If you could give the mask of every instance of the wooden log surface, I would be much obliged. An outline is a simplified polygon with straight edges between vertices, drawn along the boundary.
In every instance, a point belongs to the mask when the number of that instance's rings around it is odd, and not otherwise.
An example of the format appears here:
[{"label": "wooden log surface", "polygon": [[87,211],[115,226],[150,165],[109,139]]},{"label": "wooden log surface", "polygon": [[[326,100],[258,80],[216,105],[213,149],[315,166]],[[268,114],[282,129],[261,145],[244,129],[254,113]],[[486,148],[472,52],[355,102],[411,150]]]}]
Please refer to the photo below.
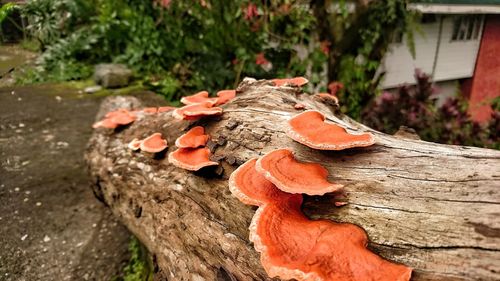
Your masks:
[{"label": "wooden log surface", "polygon": [[[221,117],[204,119],[194,122],[176,120],[167,112],[141,118],[125,129],[114,131],[99,128],[91,138],[86,155],[90,172],[94,179],[94,191],[147,247],[154,256],[163,277],[168,280],[270,280],[260,264],[259,256],[248,239],[248,227],[256,208],[241,203],[228,191],[228,177],[237,166],[250,158],[260,156],[273,149],[291,147],[299,160],[319,162],[330,171],[329,180],[345,185],[347,206],[335,207],[331,196],[307,197],[304,204],[304,212],[310,217],[353,223],[364,228],[370,239],[369,248],[385,258],[414,268],[412,280],[500,280],[500,151],[469,147],[434,144],[402,136],[392,136],[374,131],[339,114],[333,115],[333,109],[295,88],[285,87],[278,88],[265,81],[242,82],[236,99],[223,106],[225,112]],[[370,147],[335,152],[314,150],[293,141],[285,135],[286,121],[292,116],[301,112],[292,106],[297,102],[306,105],[306,109],[316,109],[326,114],[327,119],[356,131],[370,131],[375,135],[376,144]],[[195,173],[173,167],[166,159],[127,149],[127,143],[135,138],[143,138],[155,132],[161,132],[169,142],[168,153],[175,150],[174,140],[194,125],[203,125],[212,138],[210,146],[221,165],[212,170]],[[141,101],[131,97],[112,97],[104,101],[97,120],[107,112],[119,108],[141,108]]]}]

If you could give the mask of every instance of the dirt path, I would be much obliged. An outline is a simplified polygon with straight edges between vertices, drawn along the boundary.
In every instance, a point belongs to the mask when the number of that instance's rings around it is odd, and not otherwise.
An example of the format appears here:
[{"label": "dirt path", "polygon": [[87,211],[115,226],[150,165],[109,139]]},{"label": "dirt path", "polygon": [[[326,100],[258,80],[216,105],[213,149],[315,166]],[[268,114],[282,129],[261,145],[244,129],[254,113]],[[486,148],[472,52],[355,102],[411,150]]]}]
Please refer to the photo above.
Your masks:
[{"label": "dirt path", "polygon": [[108,280],[117,275],[127,258],[127,246],[130,235],[111,215],[108,209],[95,199],[90,189],[86,169],[83,160],[84,149],[91,133],[91,126],[102,98],[79,95],[76,89],[59,86],[43,85],[34,87],[0,88],[0,280]]}]

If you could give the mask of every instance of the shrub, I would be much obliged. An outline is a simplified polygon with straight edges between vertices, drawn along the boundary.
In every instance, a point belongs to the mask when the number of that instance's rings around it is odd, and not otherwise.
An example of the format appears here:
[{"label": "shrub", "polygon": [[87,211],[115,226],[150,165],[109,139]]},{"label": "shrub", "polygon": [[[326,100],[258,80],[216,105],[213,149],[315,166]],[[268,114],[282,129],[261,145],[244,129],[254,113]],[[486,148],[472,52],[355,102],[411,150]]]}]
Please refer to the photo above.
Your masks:
[{"label": "shrub", "polygon": [[500,119],[499,102],[494,103],[494,110],[491,121],[486,124],[480,124],[472,120],[467,113],[467,103],[461,96],[447,99],[441,107],[436,107],[435,90],[429,76],[417,70],[415,76],[417,85],[400,87],[396,93],[384,92],[363,110],[363,122],[373,128],[391,134],[395,133],[401,125],[413,128],[423,140],[451,144],[476,146],[500,149],[500,140],[499,136],[500,126]]}]

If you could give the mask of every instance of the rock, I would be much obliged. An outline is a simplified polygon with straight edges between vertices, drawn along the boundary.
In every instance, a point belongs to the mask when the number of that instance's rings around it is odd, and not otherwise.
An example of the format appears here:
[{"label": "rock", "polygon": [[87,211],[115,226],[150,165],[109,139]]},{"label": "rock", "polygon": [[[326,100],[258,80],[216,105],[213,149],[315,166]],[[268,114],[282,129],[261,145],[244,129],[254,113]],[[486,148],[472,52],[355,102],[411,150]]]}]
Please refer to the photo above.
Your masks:
[{"label": "rock", "polygon": [[101,90],[102,88],[102,86],[98,85],[94,85],[96,86],[92,86],[86,87],[83,91],[87,94],[92,94]]},{"label": "rock", "polygon": [[95,66],[94,79],[95,83],[100,85],[105,88],[115,88],[127,86],[130,80],[132,75],[132,71],[122,64],[99,64]]}]

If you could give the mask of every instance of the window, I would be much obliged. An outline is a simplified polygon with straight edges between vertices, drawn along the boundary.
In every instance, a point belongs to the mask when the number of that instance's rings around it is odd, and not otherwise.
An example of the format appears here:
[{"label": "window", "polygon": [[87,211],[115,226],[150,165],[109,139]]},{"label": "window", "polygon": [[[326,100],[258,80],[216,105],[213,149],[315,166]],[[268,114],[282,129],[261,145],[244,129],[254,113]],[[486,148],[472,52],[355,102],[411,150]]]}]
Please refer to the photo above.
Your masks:
[{"label": "window", "polygon": [[478,40],[479,35],[483,19],[482,15],[463,15],[459,16],[455,16],[453,23],[453,31],[451,41],[461,41]]}]

